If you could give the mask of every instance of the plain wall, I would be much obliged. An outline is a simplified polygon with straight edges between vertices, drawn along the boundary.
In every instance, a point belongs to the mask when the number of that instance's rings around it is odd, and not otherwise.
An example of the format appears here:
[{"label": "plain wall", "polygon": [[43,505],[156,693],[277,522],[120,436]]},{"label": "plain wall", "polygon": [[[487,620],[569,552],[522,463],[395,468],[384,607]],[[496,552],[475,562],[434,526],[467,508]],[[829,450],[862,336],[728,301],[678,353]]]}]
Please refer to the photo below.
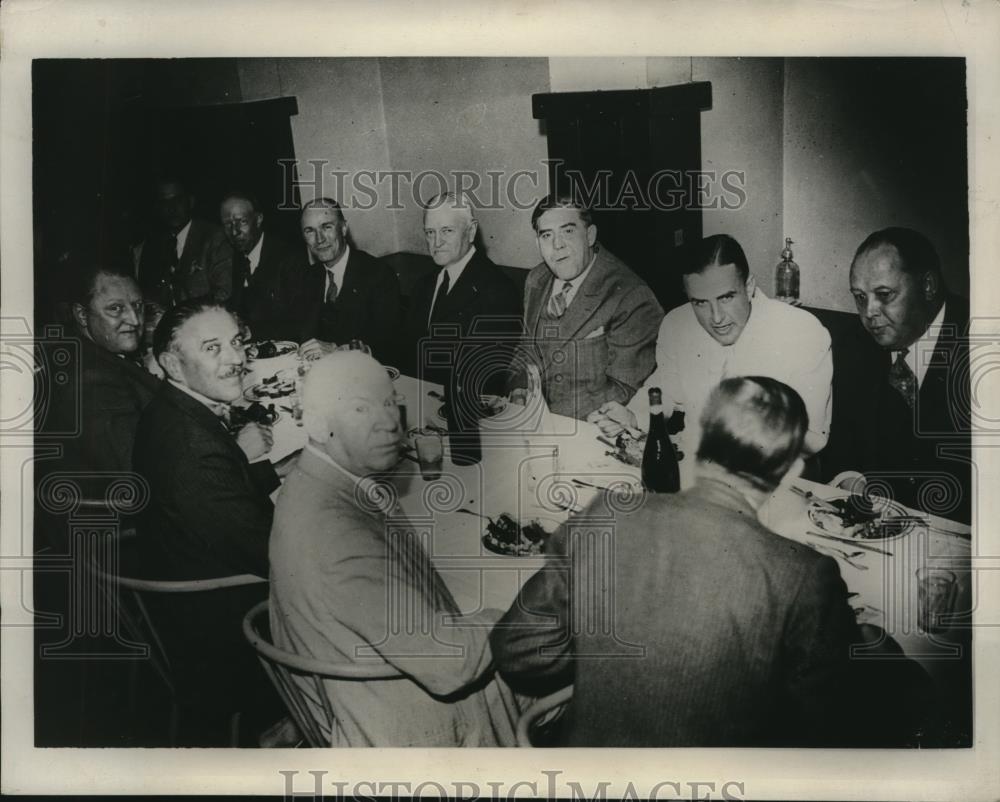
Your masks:
[{"label": "plain wall", "polygon": [[855,311],[848,289],[850,264],[857,246],[873,231],[889,226],[907,226],[922,232],[934,243],[941,258],[946,282],[952,290],[967,296],[969,284],[965,103],[962,62],[951,59],[786,59],[784,117],[784,229],[797,243],[792,247],[801,272],[802,298],[806,303],[825,308]]}]

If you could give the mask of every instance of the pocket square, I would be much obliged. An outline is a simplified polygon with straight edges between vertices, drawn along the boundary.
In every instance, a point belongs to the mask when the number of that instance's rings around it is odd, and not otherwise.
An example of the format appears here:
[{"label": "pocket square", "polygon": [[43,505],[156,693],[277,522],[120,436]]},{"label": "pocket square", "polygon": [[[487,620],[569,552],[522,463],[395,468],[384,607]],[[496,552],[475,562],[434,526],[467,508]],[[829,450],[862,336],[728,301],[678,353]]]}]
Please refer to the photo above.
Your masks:
[{"label": "pocket square", "polygon": [[599,337],[605,335],[605,329],[603,325],[593,331],[587,334],[584,339],[590,339]]}]

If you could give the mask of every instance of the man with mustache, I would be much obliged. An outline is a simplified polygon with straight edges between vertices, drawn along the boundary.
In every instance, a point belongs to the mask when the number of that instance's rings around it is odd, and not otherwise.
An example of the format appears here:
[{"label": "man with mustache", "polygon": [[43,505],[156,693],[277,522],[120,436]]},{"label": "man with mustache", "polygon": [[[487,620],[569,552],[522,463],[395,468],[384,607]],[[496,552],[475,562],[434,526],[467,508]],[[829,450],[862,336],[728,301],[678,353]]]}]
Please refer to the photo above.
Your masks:
[{"label": "man with mustache", "polygon": [[220,216],[225,235],[233,250],[233,287],[230,302],[250,329],[253,339],[295,340],[297,336],[300,312],[296,303],[306,272],[305,256],[300,249],[293,248],[271,231],[264,229],[264,216],[256,199],[248,193],[237,191],[226,194],[220,205]]},{"label": "man with mustache", "polygon": [[[325,689],[337,723],[335,732],[326,733],[332,746],[512,746],[517,711],[508,688],[493,677],[487,629],[500,614],[461,616],[451,594],[432,564],[418,533],[396,507],[393,493],[378,477],[397,465],[403,434],[393,386],[383,367],[365,353],[342,351],[319,360],[306,376],[302,418],[310,439],[279,496],[271,537],[271,628],[277,645],[305,657],[331,662],[394,666],[403,678],[362,682],[325,680]],[[324,727],[326,718],[311,684],[303,677],[318,722]]]},{"label": "man with mustache", "polygon": [[[139,420],[134,453],[135,469],[148,481],[150,501],[140,517],[139,536],[147,566],[138,566],[143,575],[168,580],[189,580],[224,577],[245,573],[268,577],[268,537],[274,510],[269,494],[279,486],[278,475],[266,457],[273,440],[269,429],[251,422],[232,437],[227,428],[229,405],[241,395],[245,356],[239,325],[233,314],[213,300],[187,300],[166,312],[154,333],[153,352],[166,378]],[[147,603],[166,645],[180,701],[185,745],[210,745],[225,742],[226,720],[235,709],[263,711],[268,705],[252,703],[253,698],[275,701],[240,633],[240,622],[247,609],[266,595],[266,585],[260,584],[202,593],[150,594]],[[274,703],[262,724],[274,722],[281,710]]]},{"label": "man with mustache", "polygon": [[64,441],[64,461],[60,467],[89,471],[126,472],[132,470],[132,451],[136,428],[141,413],[158,388],[160,382],[136,362],[143,332],[144,306],[142,293],[132,276],[114,269],[95,265],[80,274],[71,309],[78,335],[79,359],[69,373],[72,380],[66,384],[50,383],[54,403],[51,415],[51,422],[59,421],[58,431],[78,430],[78,434]]}]

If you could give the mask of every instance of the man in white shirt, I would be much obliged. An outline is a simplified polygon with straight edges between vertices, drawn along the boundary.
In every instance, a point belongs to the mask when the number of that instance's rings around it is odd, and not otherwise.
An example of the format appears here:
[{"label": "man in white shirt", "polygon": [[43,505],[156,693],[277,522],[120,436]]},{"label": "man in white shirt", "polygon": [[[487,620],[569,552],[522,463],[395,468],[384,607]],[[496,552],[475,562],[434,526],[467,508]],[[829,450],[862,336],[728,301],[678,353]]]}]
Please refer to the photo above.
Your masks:
[{"label": "man in white shirt", "polygon": [[766,297],[755,281],[740,243],[728,235],[717,235],[703,239],[689,272],[682,278],[690,302],[669,312],[660,326],[656,349],[657,367],[627,406],[611,401],[587,417],[611,437],[627,428],[646,428],[649,413],[648,388],[658,387],[662,390],[665,414],[684,412],[684,428],[674,437],[682,456],[680,463],[682,488],[691,487],[694,478],[693,459],[700,437],[700,416],[711,391],[725,378],[744,376],[768,376],[793,387],[805,401],[809,422],[804,442],[806,456],[819,452],[827,443],[831,413],[832,360],[829,333],[812,314]]}]

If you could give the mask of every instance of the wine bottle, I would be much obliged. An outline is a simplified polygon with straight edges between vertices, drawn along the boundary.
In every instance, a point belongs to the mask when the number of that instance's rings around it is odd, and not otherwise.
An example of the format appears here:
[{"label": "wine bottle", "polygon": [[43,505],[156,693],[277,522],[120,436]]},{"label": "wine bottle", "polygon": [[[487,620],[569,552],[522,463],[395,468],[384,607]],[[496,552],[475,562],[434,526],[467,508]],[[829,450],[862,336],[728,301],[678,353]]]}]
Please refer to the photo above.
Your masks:
[{"label": "wine bottle", "polygon": [[650,420],[642,464],[642,481],[648,491],[662,493],[674,493],[680,489],[680,473],[676,453],[669,437],[663,410],[661,389],[653,387],[649,389]]},{"label": "wine bottle", "polygon": [[451,460],[456,465],[460,466],[476,464],[481,461],[482,453],[479,427],[480,409],[477,395],[469,392],[463,380],[462,370],[455,368],[450,372],[446,400],[446,406]]},{"label": "wine bottle", "polygon": [[796,305],[799,301],[800,284],[799,267],[793,260],[793,254],[791,248],[793,241],[789,238],[785,239],[786,246],[781,253],[781,262],[776,266],[775,281],[775,293],[777,300]]}]

